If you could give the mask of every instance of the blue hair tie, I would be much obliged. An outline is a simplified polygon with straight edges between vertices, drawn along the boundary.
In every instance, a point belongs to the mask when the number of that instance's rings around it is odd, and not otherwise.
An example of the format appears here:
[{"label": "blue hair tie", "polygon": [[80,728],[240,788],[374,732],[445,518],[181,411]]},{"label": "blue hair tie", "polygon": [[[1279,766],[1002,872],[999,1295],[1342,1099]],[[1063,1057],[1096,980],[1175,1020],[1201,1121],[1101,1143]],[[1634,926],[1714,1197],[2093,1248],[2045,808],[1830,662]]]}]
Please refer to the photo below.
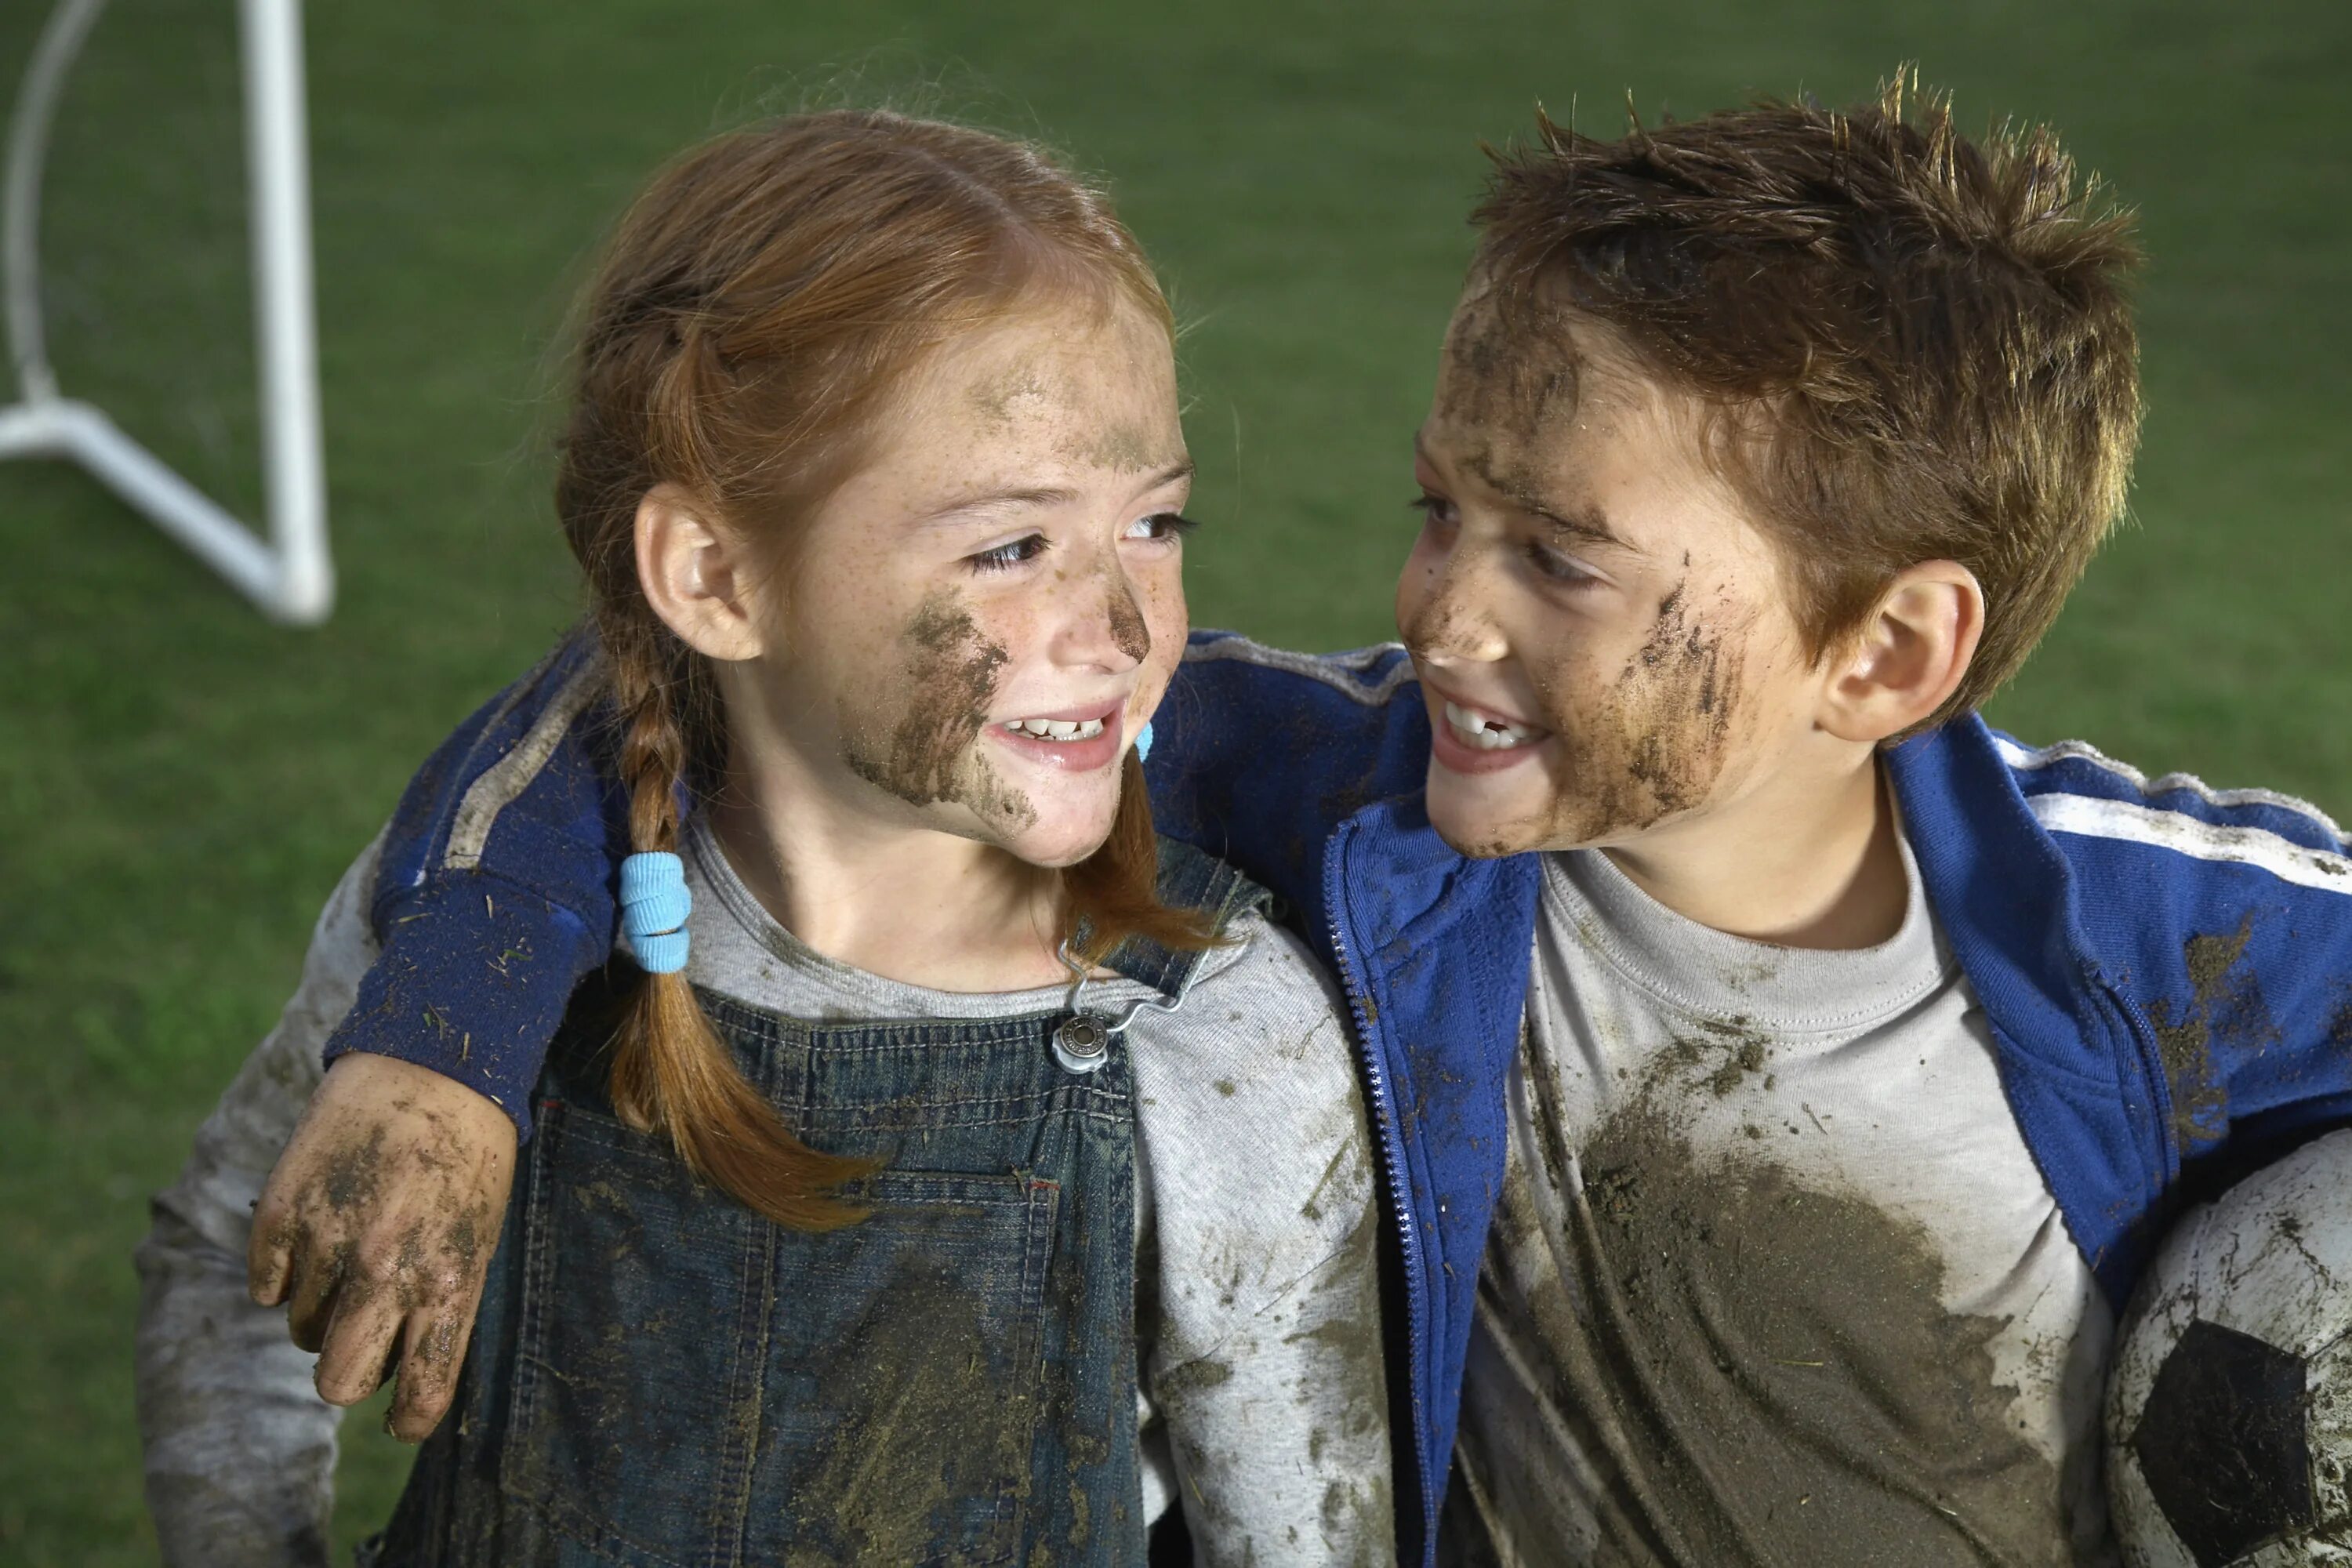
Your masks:
[{"label": "blue hair tie", "polygon": [[1153,742],[1153,726],[1148,720],[1135,736],[1134,748],[1139,762],[1147,761]]},{"label": "blue hair tie", "polygon": [[644,852],[628,855],[622,863],[619,893],[623,928],[638,965],[652,973],[677,973],[686,966],[689,942],[686,924],[692,909],[692,899],[684,880],[682,861],[677,854],[666,852]]}]

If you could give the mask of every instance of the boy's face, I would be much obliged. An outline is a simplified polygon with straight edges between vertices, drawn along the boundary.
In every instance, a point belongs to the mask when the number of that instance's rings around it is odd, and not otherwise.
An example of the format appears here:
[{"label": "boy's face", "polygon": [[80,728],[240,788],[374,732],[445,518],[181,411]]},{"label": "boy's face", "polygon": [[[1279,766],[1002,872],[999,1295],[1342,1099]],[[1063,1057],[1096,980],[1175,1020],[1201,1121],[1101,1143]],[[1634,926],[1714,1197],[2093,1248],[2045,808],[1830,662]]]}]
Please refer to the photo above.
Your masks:
[{"label": "boy's face", "polygon": [[1696,405],[1641,374],[1602,329],[1586,322],[1538,331],[1503,323],[1475,284],[1449,325],[1432,410],[1416,440],[1416,473],[1427,521],[1398,583],[1397,620],[1423,682],[1433,733],[1427,810],[1448,843],[1472,856],[1631,843],[1721,814],[1788,765],[1811,731],[1823,675],[1807,661],[1772,548],[1704,459]]}]

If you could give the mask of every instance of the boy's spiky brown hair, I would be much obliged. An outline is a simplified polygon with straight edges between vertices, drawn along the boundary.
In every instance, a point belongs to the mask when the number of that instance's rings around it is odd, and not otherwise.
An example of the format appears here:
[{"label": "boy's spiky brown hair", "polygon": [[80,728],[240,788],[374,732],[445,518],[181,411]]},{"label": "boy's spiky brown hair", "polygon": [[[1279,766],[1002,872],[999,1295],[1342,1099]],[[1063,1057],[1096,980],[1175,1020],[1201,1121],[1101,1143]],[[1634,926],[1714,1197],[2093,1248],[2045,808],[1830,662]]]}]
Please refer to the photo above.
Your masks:
[{"label": "boy's spiky brown hair", "polygon": [[1645,374],[1696,395],[1720,415],[1710,453],[1780,549],[1811,658],[1857,631],[1893,574],[1922,561],[1952,558],[1973,571],[1986,594],[1985,629],[1973,666],[1930,724],[1978,707],[2021,666],[2121,512],[2140,418],[2136,331],[2125,286],[2138,259],[2130,220],[2042,128],[1968,141],[1955,132],[1948,102],[1897,73],[1874,105],[1837,111],[1775,100],[1600,142],[1538,116],[1535,143],[1488,152],[1495,167],[1473,221],[1481,232],[1474,269],[1505,307],[1604,322]]}]

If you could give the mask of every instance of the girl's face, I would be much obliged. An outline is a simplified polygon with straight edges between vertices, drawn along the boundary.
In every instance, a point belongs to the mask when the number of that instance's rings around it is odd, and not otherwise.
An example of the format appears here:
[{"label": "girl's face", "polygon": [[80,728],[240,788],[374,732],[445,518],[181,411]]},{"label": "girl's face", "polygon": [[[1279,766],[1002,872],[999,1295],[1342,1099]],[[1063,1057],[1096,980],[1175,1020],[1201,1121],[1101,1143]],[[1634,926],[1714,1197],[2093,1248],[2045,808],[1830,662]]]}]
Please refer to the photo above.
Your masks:
[{"label": "girl's face", "polygon": [[[730,678],[730,721],[740,765],[761,766],[761,749],[788,749],[793,773],[863,814],[994,845],[1034,865],[1061,866],[1084,858],[1107,838],[1116,813],[1124,756],[1171,679],[1189,630],[1181,565],[1192,467],[1181,431],[1171,345],[1163,327],[1124,302],[1109,311],[1035,311],[970,334],[939,353],[906,391],[873,442],[870,460],[794,532],[786,565],[760,608],[761,653]],[[757,703],[751,736],[737,717],[739,695]]]}]

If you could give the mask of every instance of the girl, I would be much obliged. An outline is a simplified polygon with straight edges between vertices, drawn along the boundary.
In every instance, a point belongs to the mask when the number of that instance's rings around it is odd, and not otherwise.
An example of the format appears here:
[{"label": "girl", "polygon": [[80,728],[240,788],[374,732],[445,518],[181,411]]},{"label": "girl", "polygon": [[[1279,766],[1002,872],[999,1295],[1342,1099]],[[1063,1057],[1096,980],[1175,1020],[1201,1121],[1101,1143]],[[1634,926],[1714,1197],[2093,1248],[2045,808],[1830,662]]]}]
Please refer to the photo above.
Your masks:
[{"label": "girl", "polygon": [[[625,221],[586,303],[557,508],[590,587],[593,629],[557,651],[533,689],[562,724],[600,704],[631,805],[625,962],[581,987],[546,1067],[454,1412],[427,1444],[372,1562],[391,1563],[1140,1563],[1148,1527],[1179,1497],[1202,1561],[1384,1562],[1394,1550],[1367,1128],[1333,989],[1235,872],[1153,835],[1135,760],[1186,636],[1181,566],[1187,481],[1167,308],[1147,265],[1101,198],[1025,145],[882,113],[828,112],[717,138],[659,175]],[[321,919],[296,999],[222,1101],[142,1251],[141,1399],[151,1498],[169,1563],[292,1563],[320,1556],[335,1413],[301,1385],[308,1360],[243,1293],[249,1205],[319,1075],[319,1053],[379,948],[387,902],[421,868],[384,863],[380,840],[351,868]],[[436,854],[464,857],[547,756],[541,725],[517,736],[487,712],[479,743],[507,748]],[[520,985],[545,955],[505,954]]]}]

